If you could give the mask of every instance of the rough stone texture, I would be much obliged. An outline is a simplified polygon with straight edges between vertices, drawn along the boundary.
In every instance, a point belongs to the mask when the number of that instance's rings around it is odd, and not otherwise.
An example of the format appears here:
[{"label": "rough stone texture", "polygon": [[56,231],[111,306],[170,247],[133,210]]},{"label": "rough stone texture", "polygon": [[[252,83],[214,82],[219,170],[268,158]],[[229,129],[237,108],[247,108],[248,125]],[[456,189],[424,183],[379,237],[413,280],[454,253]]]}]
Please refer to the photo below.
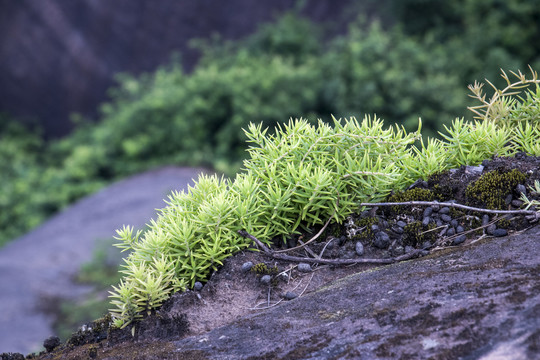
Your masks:
[{"label": "rough stone texture", "polygon": [[138,175],[116,183],[91,196],[85,198],[51,219],[35,230],[8,244],[0,250],[0,352],[27,352],[39,350],[45,339],[54,333],[51,327],[53,319],[40,311],[44,299],[54,300],[61,297],[72,298],[79,296],[87,291],[86,287],[74,285],[71,278],[78,272],[82,263],[90,261],[96,244],[103,239],[108,239],[115,235],[115,230],[125,225],[131,225],[139,229],[154,216],[156,208],[162,208],[167,204],[163,201],[172,189],[179,190],[185,189],[202,169],[166,167]]},{"label": "rough stone texture", "polygon": [[523,360],[537,358],[540,353],[540,262],[540,226],[521,235],[490,239],[468,247],[452,249],[421,259],[405,262],[352,275],[320,290],[275,307],[263,313],[244,317],[229,325],[221,327],[202,335],[189,337],[174,343],[177,354],[197,354],[199,359],[271,358],[276,359],[429,359],[448,359],[467,358]]},{"label": "rough stone texture", "polygon": [[[113,75],[118,72],[140,73],[154,70],[157,66],[168,62],[171,54],[180,51],[186,68],[191,69],[199,54],[187,45],[192,38],[206,38],[217,32],[225,39],[235,39],[253,32],[259,23],[272,20],[273,16],[293,7],[297,0],[252,1],[248,0],[206,0],[202,1],[182,0],[75,0],[0,0],[0,88],[0,109],[22,118],[32,118],[42,123],[48,136],[64,135],[70,128],[69,115],[73,112],[94,116],[97,105],[105,99],[106,89],[113,84]],[[351,1],[320,0],[316,2],[309,2],[303,13],[316,21],[335,19]],[[346,21],[341,21],[342,27],[346,28]]]}]

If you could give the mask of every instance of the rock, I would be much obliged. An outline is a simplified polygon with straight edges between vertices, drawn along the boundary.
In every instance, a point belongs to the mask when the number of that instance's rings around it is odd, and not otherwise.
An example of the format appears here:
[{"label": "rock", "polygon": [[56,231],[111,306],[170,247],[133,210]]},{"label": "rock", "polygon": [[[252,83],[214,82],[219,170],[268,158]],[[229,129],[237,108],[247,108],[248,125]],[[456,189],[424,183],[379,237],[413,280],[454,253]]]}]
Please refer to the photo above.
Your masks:
[{"label": "rock", "polygon": [[61,344],[59,337],[55,336],[51,336],[44,341],[43,346],[46,350],[47,352],[51,352],[57,347]]},{"label": "rock", "polygon": [[443,213],[440,217],[442,218],[440,219],[447,223],[451,222],[452,220],[451,216],[444,214]]},{"label": "rock", "polygon": [[506,196],[505,199],[505,204],[507,205],[511,204],[511,203],[513,199],[513,198],[512,194],[510,194]]},{"label": "rock", "polygon": [[463,232],[464,230],[463,226],[459,225],[458,227],[457,225],[456,232],[457,234],[458,232],[458,234]]},{"label": "rock", "polygon": [[439,210],[439,214],[449,214],[450,212],[450,208],[448,207],[444,207]]},{"label": "rock", "polygon": [[448,229],[446,233],[447,236],[453,236],[456,232],[454,228],[452,227],[448,228]]},{"label": "rock", "polygon": [[198,291],[202,290],[203,286],[204,285],[200,282],[195,282],[194,286],[194,290],[197,291]]},{"label": "rock", "polygon": [[483,226],[487,225],[490,221],[490,219],[489,215],[485,214],[484,216],[483,214],[482,220],[482,224]]},{"label": "rock", "polygon": [[427,226],[430,223],[431,219],[429,216],[428,217],[424,217],[422,223],[423,226]]},{"label": "rock", "polygon": [[378,232],[379,230],[379,226],[375,224],[371,225],[371,230],[374,232]]},{"label": "rock", "polygon": [[517,193],[521,195],[521,194],[525,194],[526,196],[527,192],[526,187],[522,184],[518,184],[515,189]]},{"label": "rock", "polygon": [[374,246],[380,249],[386,249],[390,244],[390,239],[388,234],[384,232],[380,231],[382,232],[377,233],[375,237],[374,243]]},{"label": "rock", "polygon": [[357,241],[355,245],[355,251],[358,256],[362,256],[364,253],[364,247],[362,243],[363,242]]},{"label": "rock", "polygon": [[249,272],[252,268],[254,264],[250,261],[249,262],[245,262],[242,266],[242,272]]},{"label": "rock", "polygon": [[297,298],[293,303],[286,302],[260,313],[250,315],[200,335],[195,335],[174,341],[174,353],[179,354],[200,354],[209,359],[228,358],[316,359],[329,358],[401,359],[408,358],[413,354],[415,359],[456,359],[460,358],[483,359],[537,359],[538,333],[540,326],[540,289],[537,285],[540,247],[540,227],[536,227],[536,233],[528,232],[525,236],[491,240],[437,255],[360,272]]},{"label": "rock", "polygon": [[496,225],[494,224],[489,225],[486,229],[486,233],[490,235],[494,235],[493,234],[496,229]]},{"label": "rock", "polygon": [[269,275],[264,275],[260,278],[260,282],[265,285],[270,284],[271,280],[271,276]]},{"label": "rock", "polygon": [[393,231],[398,234],[402,234],[404,233],[404,229],[403,228],[398,226],[394,226],[393,228],[392,226],[392,231]]},{"label": "rock", "polygon": [[307,263],[299,263],[297,267],[298,271],[301,272],[311,272],[312,270],[311,265]]},{"label": "rock", "polygon": [[509,233],[508,232],[506,229],[498,228],[494,230],[491,235],[495,236],[496,237],[500,237],[505,236]]},{"label": "rock", "polygon": [[484,165],[479,165],[477,166],[466,166],[465,169],[465,173],[475,175],[481,175],[483,171],[484,167]]},{"label": "rock", "polygon": [[466,235],[461,235],[459,236],[454,239],[452,244],[454,245],[458,245],[462,243],[466,240]]},{"label": "rock", "polygon": [[521,208],[524,202],[521,200],[515,199],[517,200],[512,200],[511,205],[515,207],[516,208]]},{"label": "rock", "polygon": [[428,217],[430,217],[431,216],[433,212],[433,208],[432,207],[428,207],[424,210],[423,214],[423,218]]},{"label": "rock", "polygon": [[399,227],[404,228],[407,224],[403,221],[397,221],[396,223]]},{"label": "rock", "polygon": [[283,298],[287,300],[291,300],[297,298],[298,296],[299,295],[294,292],[289,292],[291,291],[287,292],[283,295]]},{"label": "rock", "polygon": [[455,219],[453,219],[450,221],[450,225],[455,228],[458,226],[458,221]]}]

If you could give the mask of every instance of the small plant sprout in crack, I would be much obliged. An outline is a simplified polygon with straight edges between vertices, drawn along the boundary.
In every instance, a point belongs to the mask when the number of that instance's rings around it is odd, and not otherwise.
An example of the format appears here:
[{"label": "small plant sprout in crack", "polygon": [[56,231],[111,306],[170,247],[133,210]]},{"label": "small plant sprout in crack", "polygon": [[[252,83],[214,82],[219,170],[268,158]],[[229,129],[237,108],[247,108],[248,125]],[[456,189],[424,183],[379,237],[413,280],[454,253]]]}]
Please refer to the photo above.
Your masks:
[{"label": "small plant sprout in crack", "polygon": [[[540,207],[540,201],[538,200],[529,200],[529,199],[523,192],[520,199],[524,202],[526,211],[532,207]],[[534,187],[529,187],[530,191],[535,194],[540,195],[540,181],[536,180],[534,183]]]},{"label": "small plant sprout in crack", "polygon": [[[504,72],[503,77],[509,82],[508,87],[502,90],[495,89],[495,96],[487,102],[479,84],[470,88],[482,105],[471,108],[478,118],[472,122],[457,118],[442,134],[442,140],[432,139],[421,141],[421,120],[417,131],[408,133],[400,126],[385,127],[383,121],[367,115],[361,122],[354,119],[333,119],[332,125],[321,121],[315,126],[303,119],[291,120],[270,132],[260,124],[250,124],[246,130],[249,158],[244,161],[243,171],[232,180],[216,176],[200,175],[195,185],[182,192],[174,192],[169,196],[166,207],[160,210],[157,219],[151,221],[146,231],[134,233],[133,228],[126,226],[117,232],[118,247],[130,252],[124,261],[121,272],[125,277],[111,292],[112,313],[115,326],[124,327],[160,306],[172,293],[192,288],[197,281],[206,281],[211,273],[219,268],[227,257],[251,246],[256,238],[258,246],[274,258],[292,260],[290,256],[271,249],[273,240],[281,240],[305,230],[333,222],[341,224],[351,215],[364,209],[370,204],[384,202],[391,192],[403,190],[416,181],[461,165],[475,165],[496,155],[510,155],[520,152],[539,155],[536,134],[540,134],[540,91],[529,91],[526,97],[517,96],[524,85],[538,85],[537,74],[533,72],[533,79],[526,79],[521,73],[515,74],[519,81],[512,84]],[[528,209],[538,202],[524,198]],[[387,264],[402,259],[393,257]],[[320,257],[312,261],[326,263]],[[538,214],[528,210],[531,217]],[[332,264],[350,264],[337,261]]]}]

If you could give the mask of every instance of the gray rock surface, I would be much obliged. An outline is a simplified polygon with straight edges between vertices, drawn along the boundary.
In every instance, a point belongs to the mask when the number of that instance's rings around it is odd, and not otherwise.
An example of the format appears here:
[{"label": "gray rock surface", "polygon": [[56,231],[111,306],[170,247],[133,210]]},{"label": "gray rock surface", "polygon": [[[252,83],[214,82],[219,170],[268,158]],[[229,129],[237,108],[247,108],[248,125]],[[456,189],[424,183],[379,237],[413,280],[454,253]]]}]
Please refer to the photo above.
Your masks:
[{"label": "gray rock surface", "polygon": [[540,359],[540,225],[520,235],[483,240],[472,245],[450,249],[419,259],[357,273],[318,290],[258,314],[250,315],[201,335],[188,337],[173,343],[177,353],[187,359],[237,359],[241,358],[266,359],[507,359],[521,360]]},{"label": "gray rock surface", "polygon": [[89,289],[72,283],[71,279],[78,271],[82,263],[90,261],[95,246],[100,239],[108,239],[115,235],[115,230],[125,225],[131,225],[137,228],[144,226],[155,214],[155,209],[164,207],[167,196],[171,190],[183,190],[196,178],[202,169],[166,167],[138,175],[116,183],[95,194],[81,200],[77,203],[51,219],[38,228],[0,249],[0,352],[16,352],[27,353],[40,349],[45,339],[53,334],[51,326],[53,319],[39,311],[41,300],[44,298],[73,297],[84,293]]}]

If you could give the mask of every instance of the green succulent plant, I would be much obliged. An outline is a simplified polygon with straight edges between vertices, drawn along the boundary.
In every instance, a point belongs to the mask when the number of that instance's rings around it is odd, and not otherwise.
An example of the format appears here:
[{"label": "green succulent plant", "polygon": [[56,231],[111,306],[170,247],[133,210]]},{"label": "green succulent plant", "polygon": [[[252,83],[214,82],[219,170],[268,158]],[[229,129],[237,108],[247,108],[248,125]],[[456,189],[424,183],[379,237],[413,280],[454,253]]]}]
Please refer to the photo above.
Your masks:
[{"label": "green succulent plant", "polygon": [[[360,210],[358,204],[381,201],[393,190],[402,190],[420,177],[425,179],[431,175],[459,165],[475,165],[489,157],[525,151],[536,142],[535,135],[540,123],[536,117],[527,128],[528,122],[521,122],[519,133],[510,122],[500,122],[502,110],[493,111],[497,100],[516,110],[521,99],[501,101],[501,92],[496,91],[496,99],[487,103],[478,84],[473,92],[483,105],[472,110],[483,118],[470,122],[457,118],[442,136],[443,140],[427,139],[427,145],[421,140],[421,120],[416,132],[409,133],[397,126],[385,128],[382,120],[366,116],[360,123],[354,118],[343,120],[334,119],[332,126],[321,121],[315,126],[303,119],[291,120],[271,133],[260,124],[250,124],[245,132],[249,145],[249,158],[244,161],[244,170],[233,179],[201,174],[195,185],[184,192],[173,192],[156,220],[152,220],[146,232],[135,232],[129,225],[118,231],[119,248],[131,251],[123,266],[124,279],[111,292],[112,313],[117,327],[124,327],[162,304],[173,292],[192,287],[196,281],[203,281],[222,264],[225,258],[249,246],[249,241],[237,233],[242,229],[271,246],[273,240],[284,238],[300,230],[322,224],[331,219],[340,224],[351,214]],[[530,114],[540,98],[540,92],[535,92],[526,99]],[[531,81],[521,77],[518,85],[509,84],[509,89],[524,83],[538,84],[535,72]]]}]

